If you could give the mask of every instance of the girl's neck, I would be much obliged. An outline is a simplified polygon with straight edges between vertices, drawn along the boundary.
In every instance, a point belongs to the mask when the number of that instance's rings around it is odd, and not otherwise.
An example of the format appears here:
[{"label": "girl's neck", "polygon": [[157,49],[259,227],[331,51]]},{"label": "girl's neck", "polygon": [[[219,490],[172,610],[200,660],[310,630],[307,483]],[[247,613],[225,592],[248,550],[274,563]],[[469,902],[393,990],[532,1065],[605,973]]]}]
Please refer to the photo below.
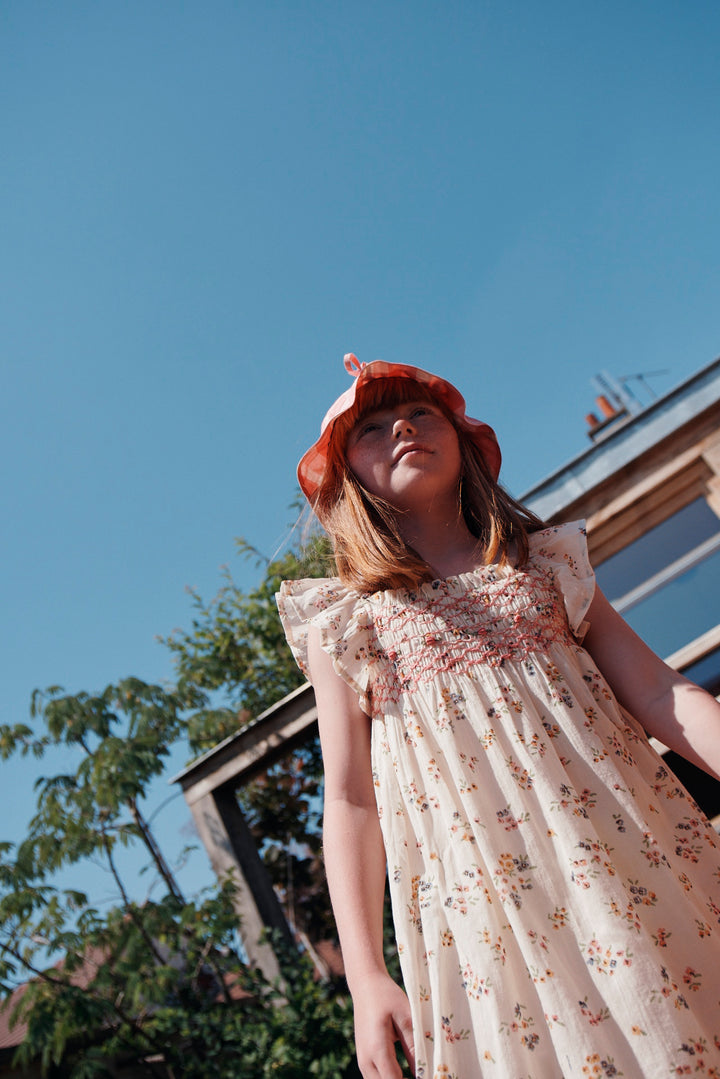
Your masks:
[{"label": "girl's neck", "polygon": [[442,578],[473,570],[483,563],[483,551],[476,536],[470,532],[461,514],[455,513],[449,517],[433,513],[429,507],[425,513],[404,515],[399,522],[399,528],[404,541],[412,547],[431,568],[435,577]]}]

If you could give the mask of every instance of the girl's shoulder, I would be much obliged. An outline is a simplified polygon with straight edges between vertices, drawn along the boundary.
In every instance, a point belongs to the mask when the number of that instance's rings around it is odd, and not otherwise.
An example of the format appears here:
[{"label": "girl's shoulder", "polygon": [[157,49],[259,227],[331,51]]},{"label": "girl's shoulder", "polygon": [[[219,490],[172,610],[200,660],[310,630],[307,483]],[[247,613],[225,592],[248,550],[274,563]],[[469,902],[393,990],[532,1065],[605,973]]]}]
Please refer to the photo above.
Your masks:
[{"label": "girl's shoulder", "polygon": [[585,521],[579,520],[563,524],[550,526],[529,535],[529,564],[551,573],[563,598],[570,625],[578,637],[582,637],[587,628],[584,618],[595,592],[595,576],[589,559]]},{"label": "girl's shoulder", "polygon": [[358,595],[349,591],[336,576],[328,578],[307,578],[295,580],[286,580],[282,582],[276,597],[282,615],[282,607],[302,612],[304,619],[309,617],[339,603],[346,602],[353,596],[359,599]]},{"label": "girl's shoulder", "polygon": [[286,637],[297,662],[304,674],[308,675],[307,664],[308,632],[311,625],[317,627],[324,648],[336,656],[345,650],[350,639],[357,639],[358,634],[367,633],[372,620],[367,605],[366,598],[342,585],[338,578],[309,578],[298,580],[284,581],[276,595],[278,610]]},{"label": "girl's shoulder", "polygon": [[562,562],[583,573],[590,569],[585,520],[576,520],[570,522],[549,526],[528,535],[530,559],[535,562]]}]

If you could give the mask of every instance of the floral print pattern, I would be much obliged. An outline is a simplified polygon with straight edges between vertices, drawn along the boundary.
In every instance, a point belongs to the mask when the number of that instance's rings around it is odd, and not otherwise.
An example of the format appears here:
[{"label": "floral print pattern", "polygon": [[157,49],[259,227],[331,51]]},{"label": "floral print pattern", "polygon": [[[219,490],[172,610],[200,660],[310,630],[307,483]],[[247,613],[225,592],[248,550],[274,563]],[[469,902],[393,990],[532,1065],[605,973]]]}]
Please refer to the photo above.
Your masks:
[{"label": "floral print pattern", "polygon": [[530,559],[524,569],[490,566],[422,586],[361,596],[330,580],[285,583],[277,599],[289,642],[305,671],[308,624],[315,623],[338,672],[354,689],[373,722],[372,750],[379,814],[388,856],[393,911],[405,983],[413,1011],[419,1079],[573,1079],[588,1076],[658,1079],[662,1076],[720,1075],[720,841],[711,826],[647,740],[638,723],[621,708],[581,643],[594,585],[581,523],[544,529],[530,537]]}]

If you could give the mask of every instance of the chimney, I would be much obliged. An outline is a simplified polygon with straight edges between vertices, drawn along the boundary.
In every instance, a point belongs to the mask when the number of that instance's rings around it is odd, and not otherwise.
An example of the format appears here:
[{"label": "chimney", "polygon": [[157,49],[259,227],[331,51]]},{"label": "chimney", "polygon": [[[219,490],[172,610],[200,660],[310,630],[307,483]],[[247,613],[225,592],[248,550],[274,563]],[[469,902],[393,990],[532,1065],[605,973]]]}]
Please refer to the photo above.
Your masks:
[{"label": "chimney", "polygon": [[610,419],[617,415],[618,411],[605,395],[601,395],[596,398],[596,404],[599,408],[605,418],[606,419]]}]

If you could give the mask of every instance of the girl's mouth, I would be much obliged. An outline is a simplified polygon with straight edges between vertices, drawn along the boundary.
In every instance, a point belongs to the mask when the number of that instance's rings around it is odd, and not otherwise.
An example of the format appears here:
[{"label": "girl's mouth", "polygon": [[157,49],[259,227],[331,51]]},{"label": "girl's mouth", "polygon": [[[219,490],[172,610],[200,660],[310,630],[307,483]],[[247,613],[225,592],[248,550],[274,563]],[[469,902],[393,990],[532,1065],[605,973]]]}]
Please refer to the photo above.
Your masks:
[{"label": "girl's mouth", "polygon": [[428,451],[423,446],[416,444],[411,444],[402,447],[394,456],[393,461],[393,465],[397,464],[401,459],[409,454],[418,453],[424,453]]}]

